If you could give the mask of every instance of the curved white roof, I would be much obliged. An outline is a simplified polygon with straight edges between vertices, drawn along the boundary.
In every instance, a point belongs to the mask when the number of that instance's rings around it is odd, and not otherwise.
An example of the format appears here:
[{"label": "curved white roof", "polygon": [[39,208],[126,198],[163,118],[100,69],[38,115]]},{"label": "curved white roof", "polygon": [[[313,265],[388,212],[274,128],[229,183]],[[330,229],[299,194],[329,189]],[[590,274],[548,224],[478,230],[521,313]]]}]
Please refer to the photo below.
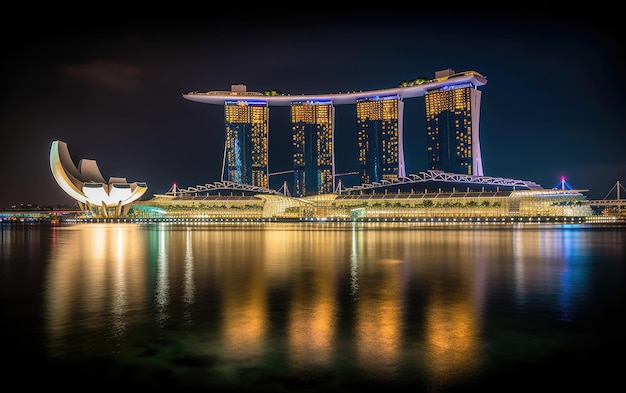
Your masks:
[{"label": "curved white roof", "polygon": [[334,105],[353,104],[360,100],[369,98],[395,96],[402,98],[410,98],[423,96],[427,91],[453,85],[470,83],[478,87],[486,84],[488,79],[473,70],[435,79],[419,85],[377,90],[331,94],[297,95],[282,95],[276,96],[264,95],[258,92],[236,91],[211,91],[203,93],[193,92],[182,95],[185,99],[196,102],[220,105],[233,101],[262,101],[271,106],[289,106],[295,102],[304,102],[331,101]]},{"label": "curved white roof", "polygon": [[50,167],[56,181],[65,192],[77,201],[84,203],[89,203],[95,206],[104,206],[128,205],[141,197],[147,190],[147,185],[143,182],[127,183],[125,178],[115,177],[110,177],[110,184],[105,183],[95,160],[82,159],[79,163],[79,168],[75,166],[71,157],[66,143],[61,141],[53,141],[50,152]]}]

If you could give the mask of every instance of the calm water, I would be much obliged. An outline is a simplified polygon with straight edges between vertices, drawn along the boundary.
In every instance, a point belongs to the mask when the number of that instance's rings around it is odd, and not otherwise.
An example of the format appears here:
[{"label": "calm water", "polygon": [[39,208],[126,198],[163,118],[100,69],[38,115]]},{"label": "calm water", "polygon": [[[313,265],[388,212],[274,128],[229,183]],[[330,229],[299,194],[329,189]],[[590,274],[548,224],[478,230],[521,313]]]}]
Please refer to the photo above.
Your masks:
[{"label": "calm water", "polygon": [[170,391],[197,390],[290,392],[295,391],[352,391],[372,389],[436,392],[500,390],[507,391],[588,386],[586,390],[604,391],[623,381],[626,226],[548,225],[438,227],[403,224],[209,224],[201,226],[150,224],[0,225],[0,289],[3,353],[2,380],[25,389],[38,386],[71,390],[135,388]]}]

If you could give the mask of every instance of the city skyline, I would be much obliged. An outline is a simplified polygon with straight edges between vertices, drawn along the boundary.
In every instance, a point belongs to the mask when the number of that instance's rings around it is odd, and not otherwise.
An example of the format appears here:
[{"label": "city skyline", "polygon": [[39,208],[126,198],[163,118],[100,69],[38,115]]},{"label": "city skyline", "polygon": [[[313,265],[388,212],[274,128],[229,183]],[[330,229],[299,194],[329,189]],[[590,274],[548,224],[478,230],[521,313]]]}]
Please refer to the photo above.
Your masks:
[{"label": "city skyline", "polygon": [[[478,71],[490,81],[481,91],[480,143],[484,175],[529,180],[551,189],[564,176],[574,188],[586,190],[589,199],[602,199],[617,181],[626,181],[625,135],[619,113],[624,101],[623,48],[610,23],[600,24],[597,18],[573,14],[548,15],[497,11],[471,18],[448,12],[445,19],[432,14],[382,12],[375,14],[333,14],[323,18],[314,13],[303,19],[291,14],[244,14],[226,21],[164,16],[144,19],[120,15],[103,15],[83,23],[62,18],[34,24],[47,34],[35,34],[7,43],[0,121],[2,132],[0,138],[3,190],[0,194],[0,208],[20,204],[74,204],[55,182],[46,159],[52,140],[66,140],[75,156],[98,160],[104,177],[126,176],[129,181],[145,181],[149,189],[144,196],[166,192],[174,182],[185,187],[217,181],[223,169],[224,111],[219,106],[195,105],[180,97],[185,91],[227,89],[234,84],[245,83],[251,91],[278,89],[288,94],[318,94],[329,92],[384,89],[447,68]],[[407,174],[427,169],[424,102],[420,99],[405,100],[404,111],[414,113],[404,124],[405,169]],[[268,150],[286,153],[272,156],[268,162],[269,173],[292,168],[290,123],[279,124],[278,119],[289,119],[288,108],[278,108],[268,115],[272,130]],[[358,157],[354,110],[337,106],[335,116],[338,144],[356,147],[337,157],[336,172],[351,172]]]}]

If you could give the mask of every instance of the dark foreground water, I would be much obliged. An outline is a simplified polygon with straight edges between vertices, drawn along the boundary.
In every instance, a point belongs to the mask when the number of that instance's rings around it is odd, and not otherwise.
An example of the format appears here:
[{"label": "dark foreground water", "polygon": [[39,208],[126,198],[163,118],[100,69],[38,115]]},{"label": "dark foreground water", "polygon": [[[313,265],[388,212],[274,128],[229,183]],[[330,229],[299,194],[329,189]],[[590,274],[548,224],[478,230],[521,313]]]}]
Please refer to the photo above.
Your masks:
[{"label": "dark foreground water", "polygon": [[436,227],[404,224],[263,223],[186,225],[142,224],[0,225],[0,301],[3,385],[17,390],[104,391],[133,388],[148,391],[209,391],[308,392],[387,391],[437,392],[494,391],[560,391],[571,388],[597,392],[608,391],[624,384],[626,226],[531,224]]}]

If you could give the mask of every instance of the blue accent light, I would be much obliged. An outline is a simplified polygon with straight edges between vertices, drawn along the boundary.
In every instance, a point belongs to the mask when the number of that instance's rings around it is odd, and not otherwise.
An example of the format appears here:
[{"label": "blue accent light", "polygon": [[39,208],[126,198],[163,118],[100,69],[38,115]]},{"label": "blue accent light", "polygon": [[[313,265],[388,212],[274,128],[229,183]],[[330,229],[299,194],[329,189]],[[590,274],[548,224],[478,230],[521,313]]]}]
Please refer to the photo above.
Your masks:
[{"label": "blue accent light", "polygon": [[243,100],[239,100],[225,101],[225,105],[226,104],[234,105],[243,104],[251,106],[267,106],[267,101],[258,100],[254,100],[242,99]]}]

